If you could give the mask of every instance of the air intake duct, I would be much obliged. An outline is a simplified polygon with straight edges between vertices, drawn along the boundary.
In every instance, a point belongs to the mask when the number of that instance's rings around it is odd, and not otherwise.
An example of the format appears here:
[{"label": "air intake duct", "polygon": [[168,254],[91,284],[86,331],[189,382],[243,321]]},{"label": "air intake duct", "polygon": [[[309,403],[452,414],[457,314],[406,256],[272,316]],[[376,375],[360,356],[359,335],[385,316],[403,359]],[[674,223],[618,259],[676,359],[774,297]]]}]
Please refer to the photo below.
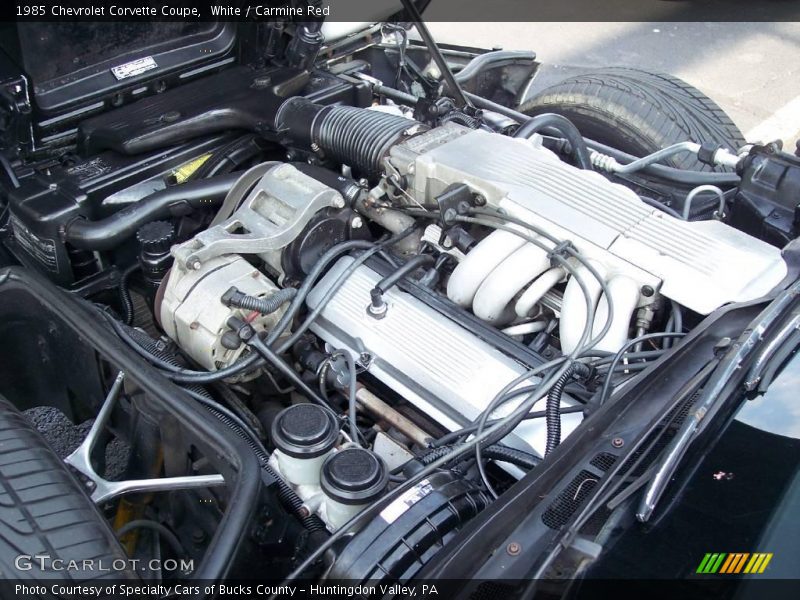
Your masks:
[{"label": "air intake duct", "polygon": [[287,138],[288,143],[309,150],[315,144],[329,158],[348,165],[364,176],[375,176],[381,173],[381,162],[392,146],[400,140],[424,130],[425,126],[417,121],[375,110],[345,106],[321,106],[299,96],[288,100],[281,106],[276,117],[276,129]]}]

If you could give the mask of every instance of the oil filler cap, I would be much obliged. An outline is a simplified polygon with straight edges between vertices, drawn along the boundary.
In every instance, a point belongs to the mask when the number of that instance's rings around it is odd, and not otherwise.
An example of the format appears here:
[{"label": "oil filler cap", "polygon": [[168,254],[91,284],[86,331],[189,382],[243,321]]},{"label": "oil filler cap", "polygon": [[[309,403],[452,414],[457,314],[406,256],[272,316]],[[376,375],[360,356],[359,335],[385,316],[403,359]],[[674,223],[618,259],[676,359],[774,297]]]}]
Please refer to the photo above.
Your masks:
[{"label": "oil filler cap", "polygon": [[364,448],[350,447],[330,455],[325,461],[322,467],[320,483],[323,491],[330,498],[343,504],[356,505],[366,504],[376,500],[382,496],[387,486],[389,475],[384,461],[372,452]]},{"label": "oil filler cap", "polygon": [[272,425],[272,436],[274,445],[284,454],[295,458],[306,459],[320,456],[330,451],[336,444],[339,435],[338,420],[333,412],[319,405],[303,403],[294,405],[281,411],[275,418]]}]

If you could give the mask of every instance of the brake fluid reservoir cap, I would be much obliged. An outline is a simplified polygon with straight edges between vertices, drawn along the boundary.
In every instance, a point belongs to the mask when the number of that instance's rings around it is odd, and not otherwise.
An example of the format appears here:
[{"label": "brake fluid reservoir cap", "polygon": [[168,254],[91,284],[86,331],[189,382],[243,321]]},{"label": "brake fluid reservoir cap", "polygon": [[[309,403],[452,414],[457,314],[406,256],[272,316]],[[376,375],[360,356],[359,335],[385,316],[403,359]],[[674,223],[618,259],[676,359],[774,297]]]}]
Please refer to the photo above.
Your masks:
[{"label": "brake fluid reservoir cap", "polygon": [[376,500],[382,496],[388,483],[389,474],[383,459],[367,449],[356,447],[350,447],[330,455],[323,463],[320,482],[323,492],[332,499],[343,504],[356,505],[367,504]]},{"label": "brake fluid reservoir cap", "polygon": [[315,458],[328,452],[335,446],[339,436],[338,421],[333,412],[319,405],[303,403],[294,405],[281,411],[274,420],[272,426],[272,434],[273,442],[277,449],[288,456],[301,459]]}]

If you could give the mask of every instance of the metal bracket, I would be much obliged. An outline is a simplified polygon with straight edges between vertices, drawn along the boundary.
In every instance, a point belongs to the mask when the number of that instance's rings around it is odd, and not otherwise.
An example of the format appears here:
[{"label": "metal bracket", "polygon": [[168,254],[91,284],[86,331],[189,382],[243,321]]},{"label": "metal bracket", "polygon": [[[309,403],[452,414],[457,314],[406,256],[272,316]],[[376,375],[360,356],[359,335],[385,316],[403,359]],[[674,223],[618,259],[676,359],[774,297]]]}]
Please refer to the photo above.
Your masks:
[{"label": "metal bracket", "polygon": [[94,486],[90,498],[97,504],[123,494],[135,492],[161,491],[205,487],[220,486],[226,484],[223,476],[219,474],[175,477],[155,479],[143,479],[120,481],[108,481],[101,477],[94,469],[91,462],[91,455],[100,433],[106,425],[110,417],[113,407],[121,392],[124,380],[124,372],[119,372],[87,436],[78,448],[66,458],[65,462],[89,479]]},{"label": "metal bracket", "polygon": [[328,207],[343,208],[346,202],[339,192],[308,176],[289,164],[282,164],[268,170],[256,185],[242,204],[227,220],[198,234],[188,241],[173,248],[172,253],[181,268],[194,270],[199,269],[205,261],[224,254],[262,254],[279,250],[293,241],[318,211]]}]

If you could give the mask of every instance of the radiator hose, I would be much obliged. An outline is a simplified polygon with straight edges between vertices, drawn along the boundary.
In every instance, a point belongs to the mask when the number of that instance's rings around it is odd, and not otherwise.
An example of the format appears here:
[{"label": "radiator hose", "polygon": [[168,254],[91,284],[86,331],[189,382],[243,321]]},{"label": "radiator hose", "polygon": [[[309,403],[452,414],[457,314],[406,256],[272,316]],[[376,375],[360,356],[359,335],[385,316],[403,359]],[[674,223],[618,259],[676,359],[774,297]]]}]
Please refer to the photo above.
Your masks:
[{"label": "radiator hose", "polygon": [[381,172],[381,162],[392,146],[405,136],[415,133],[425,126],[416,121],[384,112],[348,106],[321,106],[301,97],[293,97],[284,102],[278,110],[275,121],[276,130],[287,139],[288,143],[304,149],[323,153],[326,158],[330,158],[356,169],[362,176],[375,176]]},{"label": "radiator hose", "polygon": [[555,130],[565,138],[569,143],[578,166],[582,169],[589,170],[593,169],[587,145],[576,126],[564,116],[553,113],[544,113],[531,118],[520,126],[513,137],[520,138],[529,138],[547,128]]},{"label": "radiator hose", "polygon": [[110,250],[132,235],[143,225],[151,221],[188,214],[199,208],[218,206],[222,203],[229,190],[243,174],[237,173],[170,186],[147,196],[104,219],[97,221],[75,219],[66,224],[63,239],[77,248],[97,251]]}]

